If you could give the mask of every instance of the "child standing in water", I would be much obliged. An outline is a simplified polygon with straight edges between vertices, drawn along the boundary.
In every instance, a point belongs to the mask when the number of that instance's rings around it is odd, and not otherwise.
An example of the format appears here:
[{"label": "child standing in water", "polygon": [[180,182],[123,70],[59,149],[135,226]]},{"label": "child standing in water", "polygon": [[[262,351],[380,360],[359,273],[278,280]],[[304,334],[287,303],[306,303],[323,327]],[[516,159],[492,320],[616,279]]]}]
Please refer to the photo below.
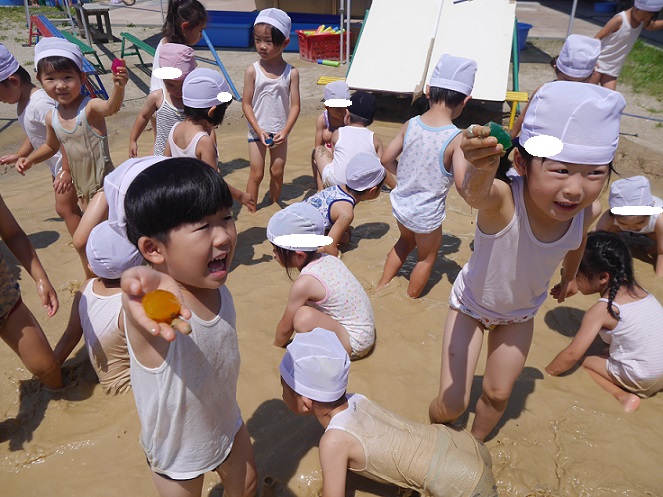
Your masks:
[{"label": "child standing in water", "polygon": [[[615,234],[604,232],[595,232],[588,235],[584,255],[579,268],[577,280],[579,291],[585,295],[598,293],[602,298],[585,313],[580,327],[570,345],[560,352],[546,368],[547,373],[556,376],[567,371],[579,361],[597,383],[616,398],[628,413],[638,409],[641,400],[663,390],[663,334],[661,328],[663,321],[663,307],[653,295],[641,288],[635,279],[631,255],[625,243]],[[589,355],[582,358],[598,334],[609,347],[609,353],[605,355]]]},{"label": "child standing in water", "polygon": [[[514,156],[514,165],[518,174],[510,184],[495,178],[503,148],[487,127],[471,126],[464,132],[461,147],[469,163],[461,194],[469,205],[478,210],[474,252],[454,282],[444,331],[439,395],[430,404],[430,417],[433,422],[449,423],[460,417],[468,407],[471,387],[482,345],[484,332],[488,333],[488,351],[481,396],[477,403],[471,432],[478,440],[484,440],[496,426],[504,412],[516,380],[524,366],[532,340],[534,316],[547,296],[549,283],[559,263],[563,261],[561,281],[552,291],[559,303],[577,291],[575,278],[584,250],[587,229],[600,213],[600,203],[596,201],[609,177],[619,135],[619,119],[626,102],[619,93],[597,86],[574,82],[553,82],[543,86],[535,96],[525,117],[519,143]],[[554,142],[554,149],[545,142],[546,137]]]},{"label": "child standing in water", "polygon": [[360,283],[340,259],[334,256],[317,252],[318,246],[295,245],[283,240],[282,235],[324,235],[324,226],[322,216],[315,207],[303,202],[291,205],[273,215],[267,226],[267,236],[274,248],[274,257],[290,276],[291,269],[297,269],[301,275],[293,282],[285,311],[276,329],[275,345],[282,347],[286,345],[293,332],[304,333],[318,327],[323,327],[334,332],[352,359],[358,359],[366,355],[375,344],[375,324],[371,301]]},{"label": "child standing in water", "polygon": [[397,221],[400,237],[388,255],[376,291],[388,284],[397,274],[411,251],[417,248],[418,261],[411,273],[407,291],[408,297],[418,298],[428,281],[442,243],[442,224],[446,216],[445,205],[448,192],[453,184],[460,188],[464,179],[466,161],[460,146],[460,130],[451,122],[458,117],[471,97],[477,65],[475,61],[443,54],[434,71],[425,92],[431,106],[427,112],[405,124],[383,153],[382,163],[388,171],[397,176],[397,184],[390,196],[392,211]]},{"label": "child standing in water", "polygon": [[346,478],[348,470],[372,480],[413,490],[423,496],[436,497],[497,497],[497,492],[491,468],[492,464],[488,450],[467,431],[444,426],[416,423],[387,410],[362,395],[346,393],[350,364],[348,355],[333,333],[326,329],[316,328],[308,333],[297,334],[289,345],[279,367],[284,401],[293,413],[315,417],[325,430],[319,443],[320,463],[322,470],[322,495],[326,497],[341,497],[346,494]]},{"label": "child standing in water", "polygon": [[270,151],[270,176],[269,199],[273,204],[279,200],[283,183],[284,171],[287,155],[287,139],[294,126],[300,111],[299,72],[283,59],[283,52],[290,40],[291,19],[284,11],[274,8],[270,8],[259,12],[254,25],[254,43],[261,59],[247,67],[244,77],[242,108],[249,125],[248,138],[250,169],[246,191],[258,202],[259,187],[264,175],[267,147]]}]

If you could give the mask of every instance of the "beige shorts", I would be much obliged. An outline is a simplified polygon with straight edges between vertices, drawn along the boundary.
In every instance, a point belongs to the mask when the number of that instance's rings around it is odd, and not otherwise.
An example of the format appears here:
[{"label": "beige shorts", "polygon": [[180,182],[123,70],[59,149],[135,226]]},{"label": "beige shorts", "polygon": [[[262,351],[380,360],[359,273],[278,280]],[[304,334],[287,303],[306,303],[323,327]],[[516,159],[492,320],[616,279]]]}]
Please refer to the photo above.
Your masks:
[{"label": "beige shorts", "polygon": [[449,306],[454,309],[476,320],[481,324],[489,331],[493,330],[497,327],[516,323],[520,323],[528,321],[534,318],[535,314],[527,315],[522,317],[518,317],[506,319],[498,319],[485,317],[470,309],[463,304],[457,297],[452,289],[449,300]]}]

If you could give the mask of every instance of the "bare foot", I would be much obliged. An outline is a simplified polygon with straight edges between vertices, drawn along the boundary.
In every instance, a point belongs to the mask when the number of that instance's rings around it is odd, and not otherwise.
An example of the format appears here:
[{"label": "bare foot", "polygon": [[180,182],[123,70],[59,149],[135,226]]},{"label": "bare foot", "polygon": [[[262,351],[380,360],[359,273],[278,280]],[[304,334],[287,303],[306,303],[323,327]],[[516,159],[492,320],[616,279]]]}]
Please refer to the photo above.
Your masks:
[{"label": "bare foot", "polygon": [[622,405],[625,412],[629,413],[634,412],[639,408],[641,400],[637,395],[628,392],[624,392],[624,394],[619,396],[618,400]]}]

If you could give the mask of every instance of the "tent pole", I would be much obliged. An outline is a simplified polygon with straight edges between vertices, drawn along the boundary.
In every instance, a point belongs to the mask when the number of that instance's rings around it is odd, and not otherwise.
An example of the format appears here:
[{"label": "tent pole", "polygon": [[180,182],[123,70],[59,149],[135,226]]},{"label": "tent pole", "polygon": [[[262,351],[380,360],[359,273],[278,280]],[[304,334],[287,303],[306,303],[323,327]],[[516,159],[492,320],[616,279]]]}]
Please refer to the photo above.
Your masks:
[{"label": "tent pole", "polygon": [[349,63],[350,59],[351,35],[351,0],[347,0],[346,4],[347,8],[346,17],[346,48],[347,46],[346,53],[346,63]]},{"label": "tent pole", "polygon": [[570,19],[567,32],[567,37],[572,33],[572,29],[574,20],[576,13],[576,9],[578,0],[573,0],[572,9],[570,16]]},{"label": "tent pole", "polygon": [[344,14],[344,0],[339,0],[339,13],[340,19],[339,28],[341,32],[339,39],[340,48],[339,49],[339,59],[343,64],[344,58],[343,36]]}]

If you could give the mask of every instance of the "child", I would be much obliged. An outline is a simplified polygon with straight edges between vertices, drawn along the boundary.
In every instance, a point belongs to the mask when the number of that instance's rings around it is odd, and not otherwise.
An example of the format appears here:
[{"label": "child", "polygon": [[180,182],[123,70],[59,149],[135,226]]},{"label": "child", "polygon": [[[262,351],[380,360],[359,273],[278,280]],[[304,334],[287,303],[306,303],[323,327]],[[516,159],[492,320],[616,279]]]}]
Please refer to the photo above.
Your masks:
[{"label": "child", "polygon": [[[153,480],[161,496],[179,495],[200,496],[205,472],[214,470],[219,474],[228,497],[247,497],[255,495],[256,469],[250,439],[236,400],[236,392],[240,361],[232,297],[225,284],[236,246],[237,234],[231,211],[232,198],[222,177],[206,164],[196,159],[174,157],[145,168],[131,183],[124,199],[128,237],[152,267],[136,267],[124,272],[121,282],[127,339],[131,365],[131,383],[141,424],[141,442],[151,469]],[[147,317],[141,303],[141,296],[158,288],[168,290],[176,294],[182,303],[181,317],[190,320],[189,334],[176,333],[167,323],[157,323]]]},{"label": "child", "polygon": [[325,109],[316,122],[316,127],[314,149],[312,153],[312,168],[313,176],[316,182],[318,192],[323,189],[322,181],[314,159],[316,149],[323,145],[331,150],[332,146],[332,137],[334,132],[339,128],[345,126],[345,110],[351,103],[351,97],[349,87],[345,81],[339,80],[328,83],[324,88],[324,101]]},{"label": "child", "polygon": [[165,151],[170,131],[175,124],[185,120],[182,98],[182,85],[186,76],[194,70],[196,66],[195,53],[193,49],[187,46],[175,43],[168,43],[161,48],[159,60],[162,68],[173,67],[181,71],[181,75],[173,79],[164,79],[164,87],[151,92],[148,96],[143,107],[138,115],[131,131],[129,153],[129,157],[137,157],[138,151],[137,141],[152,116],[156,114],[156,131],[154,147],[151,155],[163,156]]},{"label": "child", "polygon": [[[27,369],[33,374],[47,387],[54,390],[62,387],[61,370],[51,347],[38,322],[22,300],[19,285],[7,265],[0,250],[0,335],[5,342],[19,357]],[[7,247],[36,283],[38,294],[49,318],[56,314],[59,305],[57,295],[28,237],[16,221],[1,196],[0,198],[0,236]]]},{"label": "child", "polygon": [[[445,204],[448,191],[454,182],[460,190],[465,174],[465,159],[460,146],[460,130],[454,126],[452,121],[458,117],[471,97],[477,65],[475,61],[443,54],[438,62],[426,91],[431,108],[421,116],[413,118],[401,128],[400,132],[389,145],[382,156],[382,163],[389,172],[397,175],[397,186],[391,193],[392,212],[397,221],[400,237],[387,256],[382,276],[378,283],[377,292],[395,277],[411,250],[418,249],[418,261],[411,273],[407,293],[412,298],[418,298],[428,281],[442,243],[442,223],[446,217]],[[395,159],[402,153],[400,163]]]},{"label": "child", "polygon": [[[26,156],[35,149],[40,147],[46,140],[45,116],[55,107],[55,101],[48,96],[44,90],[37,87],[32,83],[30,75],[4,46],[0,43],[0,101],[11,104],[16,104],[17,108],[18,121],[26,134],[26,139],[17,153],[0,157],[0,164],[10,164],[15,162],[22,156]],[[68,164],[64,169],[62,165],[63,157],[60,150],[53,157],[45,161],[51,170],[52,179],[55,196],[55,208],[57,213],[63,220],[72,237],[80,221],[82,213],[79,207],[76,192],[72,187]]]},{"label": "child", "polygon": [[77,292],[73,301],[69,321],[67,327],[55,348],[55,354],[60,364],[64,362],[83,336],[90,360],[105,394],[112,395],[128,391],[130,387],[129,357],[128,353],[121,299],[120,277],[125,270],[140,265],[143,261],[141,254],[128,240],[105,221],[94,228],[91,233],[86,247],[87,257],[91,270],[97,277],[89,280],[83,284],[82,290]]},{"label": "child", "polygon": [[[579,361],[597,383],[615,397],[627,413],[639,409],[640,397],[645,398],[663,390],[663,335],[659,332],[663,321],[663,308],[654,296],[641,288],[635,279],[631,255],[626,245],[617,235],[605,232],[595,232],[588,235],[586,248],[579,268],[577,280],[579,291],[585,295],[597,293],[602,297],[585,313],[580,328],[570,344],[554,358],[546,368],[547,373],[556,376],[567,371]],[[589,355],[582,358],[598,334],[610,347],[607,355]]]},{"label": "child", "polygon": [[299,71],[284,60],[282,55],[290,40],[291,18],[284,12],[274,7],[260,11],[254,24],[254,42],[261,59],[248,67],[245,72],[242,105],[242,109],[249,125],[248,142],[249,149],[250,171],[246,190],[257,202],[259,191],[259,187],[264,175],[266,151],[270,147],[270,176],[269,199],[273,203],[279,200],[283,182],[284,171],[287,155],[287,138],[294,126],[300,111]]},{"label": "child", "polygon": [[[599,40],[585,36],[576,34],[571,34],[566,39],[558,57],[551,59],[551,63],[557,81],[574,81],[586,83],[597,84],[593,78],[595,71],[597,62],[601,49],[601,44]],[[515,122],[510,134],[512,139],[518,136],[520,132],[525,113],[529,105],[529,101]],[[540,88],[540,87],[534,91],[530,97],[530,101]]]},{"label": "child", "polygon": [[[469,205],[478,210],[474,252],[456,279],[451,292],[443,339],[440,390],[430,407],[431,421],[448,423],[459,417],[467,408],[484,332],[488,330],[488,351],[481,396],[476,406],[472,435],[484,441],[502,417],[516,380],[524,366],[532,339],[534,315],[545,300],[550,279],[563,259],[562,279],[552,292],[559,303],[576,292],[575,276],[583,253],[587,229],[600,213],[600,204],[596,201],[609,177],[619,135],[619,119],[626,102],[619,93],[601,87],[575,82],[553,82],[544,85],[535,96],[525,117],[518,147],[514,153],[514,164],[518,175],[510,184],[494,178],[504,149],[489,133],[489,127],[471,126],[463,135],[461,147],[469,163],[461,194]],[[541,134],[554,142],[555,149],[541,145]],[[596,123],[602,123],[597,133]]]},{"label": "child", "polygon": [[362,286],[341,260],[335,257],[317,252],[317,247],[290,245],[277,238],[283,235],[324,235],[323,218],[314,207],[304,202],[291,205],[273,215],[267,226],[267,236],[274,248],[274,257],[281,266],[285,268],[290,278],[291,269],[296,269],[301,273],[291,287],[285,312],[277,326],[274,344],[281,347],[286,345],[293,332],[306,333],[319,326],[334,331],[352,359],[358,359],[366,355],[375,344],[375,327],[374,316],[370,300]]},{"label": "child", "polygon": [[87,207],[90,200],[102,189],[104,177],[113,170],[113,165],[108,147],[107,131],[105,118],[117,113],[122,105],[125,87],[128,81],[128,74],[125,67],[120,67],[113,75],[114,85],[108,100],[87,97],[81,94],[81,87],[86,75],[82,72],[83,55],[77,46],[63,39],[57,38],[42,38],[35,47],[35,64],[37,68],[37,76],[46,92],[58,105],[46,115],[46,142],[26,157],[19,158],[16,167],[22,174],[34,164],[47,160],[57,153],[62,144],[67,155],[72,181],[83,210]]},{"label": "child", "polygon": [[490,455],[486,447],[466,431],[440,425],[430,425],[413,422],[385,409],[362,395],[346,393],[350,364],[347,354],[334,335],[326,329],[317,328],[308,333],[296,335],[279,366],[284,402],[296,414],[314,416],[325,430],[319,444],[320,462],[322,473],[322,494],[326,497],[342,497],[346,492],[347,470],[382,483],[388,483],[413,490],[422,495],[434,497],[470,496],[477,497],[497,496]]},{"label": "child", "polygon": [[376,98],[371,94],[359,90],[350,97],[351,104],[346,110],[346,114],[344,119],[345,125],[334,132],[332,136],[332,151],[323,146],[318,146],[314,152],[314,160],[322,181],[322,185],[326,188],[332,186],[346,184],[346,170],[351,159],[358,154],[372,154],[381,157],[383,146],[381,141],[368,127],[373,122],[377,106]]},{"label": "child", "polygon": [[[187,157],[198,158],[218,171],[218,153],[215,129],[222,123],[226,110],[232,99],[228,85],[222,75],[216,71],[206,68],[200,68],[192,71],[184,81],[182,89],[182,97],[185,119],[182,123],[175,123],[169,134],[164,155],[170,157]],[[255,202],[250,195],[228,184],[233,198],[246,205],[250,212],[255,212]]]},{"label": "child", "polygon": [[[663,200],[651,194],[649,180],[643,176],[634,177],[620,179],[611,184],[609,198],[609,209],[602,215],[597,224],[597,230],[602,230],[614,232],[626,232],[644,235],[656,243],[652,250],[656,253],[655,268],[656,276],[663,276],[663,215],[660,214],[663,207]],[[624,207],[641,209],[643,213],[639,215],[622,215],[614,213]]]},{"label": "child", "polygon": [[617,80],[626,59],[643,28],[650,31],[663,29],[663,20],[655,20],[656,15],[663,7],[663,0],[634,0],[634,6],[617,14],[596,34],[595,38],[601,40],[601,54],[598,59],[597,71],[593,79],[594,83],[613,90],[616,89]]},{"label": "child", "polygon": [[318,209],[324,220],[324,227],[333,241],[321,250],[335,256],[339,254],[338,244],[350,242],[349,232],[354,216],[354,209],[356,204],[362,201],[373,200],[379,196],[382,185],[385,181],[386,171],[376,154],[361,153],[352,158],[347,166],[346,177],[346,184],[331,186],[306,199],[307,203]]}]

